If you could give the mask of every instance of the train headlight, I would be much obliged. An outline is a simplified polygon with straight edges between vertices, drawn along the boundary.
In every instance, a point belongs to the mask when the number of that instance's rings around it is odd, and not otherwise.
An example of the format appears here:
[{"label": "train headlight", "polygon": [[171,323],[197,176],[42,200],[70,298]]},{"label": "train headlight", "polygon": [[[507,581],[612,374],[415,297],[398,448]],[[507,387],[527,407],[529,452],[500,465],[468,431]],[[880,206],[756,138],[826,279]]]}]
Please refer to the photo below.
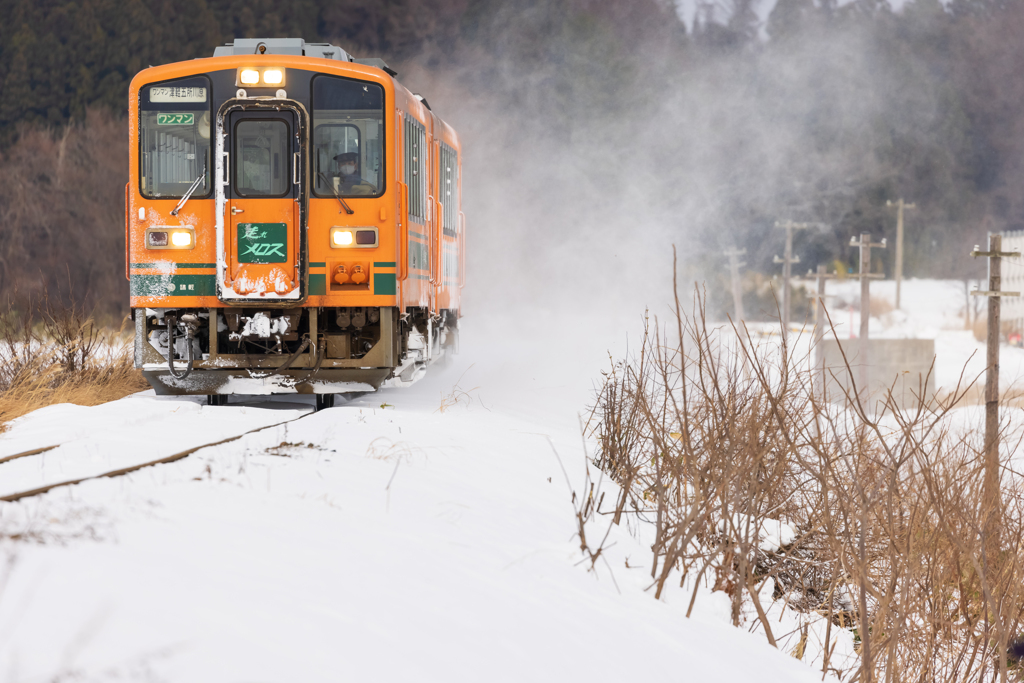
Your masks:
[{"label": "train headlight", "polygon": [[239,84],[246,85],[257,85],[260,80],[260,74],[258,70],[249,68],[250,69],[244,68],[239,71]]},{"label": "train headlight", "polygon": [[332,248],[374,248],[378,246],[378,229],[375,227],[346,227],[336,226],[331,228],[330,240]]},{"label": "train headlight", "polygon": [[196,241],[194,228],[184,227],[160,226],[146,230],[146,248],[151,249],[194,249]]},{"label": "train headlight", "polygon": [[253,67],[243,67],[238,69],[236,76],[236,86],[265,87],[282,87],[285,83],[285,69],[280,67],[272,67],[261,69]]},{"label": "train headlight", "polygon": [[181,248],[190,247],[192,246],[193,238],[192,233],[188,231],[175,231],[171,233],[171,242],[173,246]]}]

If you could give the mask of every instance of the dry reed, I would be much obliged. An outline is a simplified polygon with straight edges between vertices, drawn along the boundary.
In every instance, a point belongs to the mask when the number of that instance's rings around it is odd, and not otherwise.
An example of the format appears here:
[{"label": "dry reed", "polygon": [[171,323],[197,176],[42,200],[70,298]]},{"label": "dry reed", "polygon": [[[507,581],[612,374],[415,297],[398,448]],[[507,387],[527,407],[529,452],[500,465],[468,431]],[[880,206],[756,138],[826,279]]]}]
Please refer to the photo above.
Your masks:
[{"label": "dry reed", "polygon": [[[957,409],[972,386],[960,386],[940,403],[921,400],[906,410],[889,394],[878,413],[869,413],[855,395],[828,396],[810,358],[794,358],[785,339],[756,345],[743,327],[709,330],[699,292],[692,313],[684,316],[677,296],[672,333],[649,326],[638,356],[613,365],[599,393],[590,427],[601,445],[594,462],[622,486],[613,522],[631,514],[654,525],[651,588],[659,598],[671,579],[691,587],[688,616],[703,584],[728,593],[732,601],[732,621],[738,626],[745,608],[751,607],[768,642],[777,644],[760,587],[772,581],[775,597],[804,616],[804,631],[796,650],[804,657],[807,622],[828,620],[821,668],[847,681],[1010,681],[1022,674],[1012,655],[1024,615],[1024,478],[1006,465],[1000,476],[1002,499],[995,511],[998,533],[986,532],[987,509],[982,503],[984,463],[981,429]],[[833,629],[848,629],[855,635],[857,666],[841,668],[829,658]]]}]

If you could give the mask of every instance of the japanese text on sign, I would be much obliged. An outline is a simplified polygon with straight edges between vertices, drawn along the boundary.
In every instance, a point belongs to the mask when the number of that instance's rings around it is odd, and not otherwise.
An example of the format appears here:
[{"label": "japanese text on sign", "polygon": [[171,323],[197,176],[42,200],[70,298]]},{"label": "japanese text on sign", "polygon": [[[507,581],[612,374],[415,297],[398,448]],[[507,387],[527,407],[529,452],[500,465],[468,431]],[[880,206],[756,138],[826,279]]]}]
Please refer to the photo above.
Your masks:
[{"label": "japanese text on sign", "polygon": [[206,87],[152,87],[150,90],[150,103],[178,103],[197,102],[201,103],[206,101],[207,91]]},{"label": "japanese text on sign", "polygon": [[157,117],[157,125],[192,125],[194,121],[194,113],[159,113]]}]

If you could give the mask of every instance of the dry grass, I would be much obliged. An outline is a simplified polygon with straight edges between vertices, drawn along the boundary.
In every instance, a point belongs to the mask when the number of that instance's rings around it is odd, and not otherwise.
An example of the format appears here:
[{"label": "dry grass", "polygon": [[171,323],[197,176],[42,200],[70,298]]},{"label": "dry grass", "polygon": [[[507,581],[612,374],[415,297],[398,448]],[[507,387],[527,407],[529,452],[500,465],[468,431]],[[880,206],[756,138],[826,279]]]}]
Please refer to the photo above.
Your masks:
[{"label": "dry grass", "polygon": [[[638,356],[613,366],[599,395],[591,426],[602,444],[595,463],[623,486],[613,517],[635,516],[654,525],[651,589],[659,597],[672,579],[694,587],[688,603],[691,611],[701,584],[729,594],[734,624],[752,606],[761,633],[775,646],[770,603],[762,604],[760,589],[767,581],[806,624],[826,621],[826,645],[840,628],[854,632],[859,662],[852,667],[830,662],[827,644],[821,667],[847,681],[1020,681],[1021,671],[1012,658],[1013,643],[1020,641],[1024,611],[1024,477],[1006,467],[1000,474],[1001,499],[987,504],[981,429],[952,412],[972,388],[962,386],[941,405],[921,403],[912,410],[898,409],[891,397],[880,414],[869,414],[854,395],[840,405],[827,400],[808,360],[791,358],[786,343],[753,347],[742,329],[731,331],[741,341],[733,346],[707,327],[699,295],[691,315],[683,315],[678,302],[671,335],[654,326],[646,335]],[[795,534],[782,545],[765,542],[783,524]]]},{"label": "dry grass", "polygon": [[[983,384],[973,384],[954,391],[941,389],[936,392],[936,403],[944,404],[955,398],[958,406],[979,405],[985,405],[985,388]],[[1000,390],[1000,405],[1005,409],[1024,409],[1024,388],[1017,383],[1008,388]]]},{"label": "dry grass", "polygon": [[985,342],[987,338],[987,321],[983,318],[974,321],[971,325],[971,330],[976,341]]},{"label": "dry grass", "polygon": [[870,298],[869,306],[870,310],[870,316],[876,318],[880,318],[893,312],[895,308],[892,302],[887,298],[879,296],[874,296]]},{"label": "dry grass", "polygon": [[440,404],[438,408],[435,412],[443,414],[448,410],[462,404],[467,407],[472,404],[473,400],[472,394],[480,388],[476,387],[466,390],[462,389],[460,385],[463,378],[468,371],[474,366],[470,365],[463,373],[447,395],[442,395]]},{"label": "dry grass", "polygon": [[42,407],[60,403],[71,403],[84,406],[98,405],[149,388],[140,371],[134,369],[131,338],[124,330],[102,329],[78,307],[55,304],[44,298],[26,312],[8,311],[0,320],[0,432],[5,429],[10,421]]}]

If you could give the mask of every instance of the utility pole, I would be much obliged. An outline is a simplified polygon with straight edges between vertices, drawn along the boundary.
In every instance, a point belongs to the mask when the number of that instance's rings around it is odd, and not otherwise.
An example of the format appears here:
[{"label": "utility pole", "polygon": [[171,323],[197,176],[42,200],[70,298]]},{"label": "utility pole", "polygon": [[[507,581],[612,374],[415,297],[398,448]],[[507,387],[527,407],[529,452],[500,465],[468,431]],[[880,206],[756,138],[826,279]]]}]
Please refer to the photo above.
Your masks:
[{"label": "utility pole", "polygon": [[973,257],[987,257],[989,261],[989,288],[985,291],[979,290],[971,291],[973,295],[988,297],[987,360],[985,395],[985,476],[983,490],[983,501],[986,519],[985,525],[986,547],[991,547],[988,542],[994,541],[998,532],[995,513],[998,508],[1000,499],[999,482],[999,386],[1000,296],[1021,296],[1020,292],[1001,292],[1001,261],[1003,257],[1020,257],[1020,252],[1001,252],[1002,235],[989,234],[989,251],[982,252],[977,245],[971,253]]},{"label": "utility pole", "polygon": [[906,203],[902,197],[895,202],[887,199],[886,206],[897,206],[897,235],[895,259],[895,280],[896,284],[895,307],[901,309],[901,285],[903,270],[903,250],[904,228],[904,209],[916,209],[916,204],[912,203]]},{"label": "utility pole", "polygon": [[[729,265],[735,312],[735,318],[734,323],[740,344],[742,349],[745,336],[749,342],[744,321],[744,313],[742,299],[742,286],[739,269],[746,264],[738,260],[746,253],[745,249],[739,250],[734,246],[723,252],[729,259]],[[748,377],[749,372],[746,353],[740,353],[741,367],[744,378]]]},{"label": "utility pole", "polygon": [[816,295],[811,295],[816,303],[815,309],[813,342],[818,361],[818,368],[822,373],[822,388],[824,388],[824,355],[821,345],[824,337],[825,321],[824,301],[826,297],[826,280],[836,276],[826,273],[826,265],[818,265],[816,274],[812,274],[809,270],[807,277],[817,279]]},{"label": "utility pole", "polygon": [[870,242],[870,233],[861,233],[859,241],[855,238],[851,238],[850,245],[859,247],[859,273],[856,277],[860,278],[861,283],[860,322],[860,364],[859,380],[861,385],[860,389],[861,393],[867,390],[869,373],[869,331],[870,309],[870,278],[882,278],[883,274],[870,274],[870,253],[872,248],[886,248],[885,238],[879,243]]},{"label": "utility pole", "polygon": [[739,262],[739,257],[745,255],[746,249],[739,250],[734,247],[729,248],[723,254],[729,258],[729,265],[734,303],[735,315],[735,323],[739,326],[744,319],[744,314],[742,300],[742,289],[739,269],[747,264]]},{"label": "utility pole", "polygon": [[785,229],[786,233],[785,249],[783,258],[775,256],[773,262],[783,264],[783,288],[782,323],[783,337],[787,336],[790,322],[790,281],[792,273],[792,264],[800,262],[798,257],[794,257],[792,251],[792,238],[794,230],[816,227],[814,223],[800,223],[789,220],[775,222],[775,227]]}]

